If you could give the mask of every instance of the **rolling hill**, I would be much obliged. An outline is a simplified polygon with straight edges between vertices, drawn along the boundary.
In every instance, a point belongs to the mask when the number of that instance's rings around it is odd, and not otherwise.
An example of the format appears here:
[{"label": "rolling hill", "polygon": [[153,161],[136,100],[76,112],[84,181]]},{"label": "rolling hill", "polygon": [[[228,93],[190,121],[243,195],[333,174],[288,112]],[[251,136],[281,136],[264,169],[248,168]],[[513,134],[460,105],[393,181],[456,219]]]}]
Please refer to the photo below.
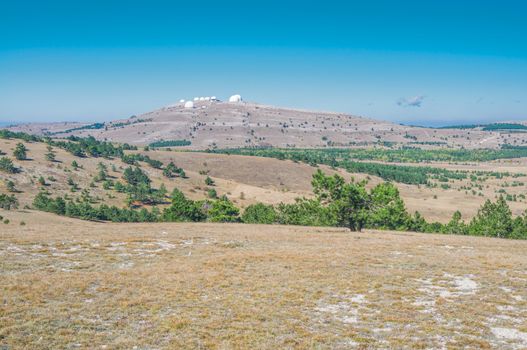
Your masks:
[{"label": "rolling hill", "polygon": [[527,135],[521,129],[515,130],[476,127],[472,128],[450,128],[438,129],[408,126],[340,113],[309,111],[268,106],[254,103],[240,102],[234,103],[215,101],[202,101],[194,103],[194,108],[185,108],[183,104],[176,104],[137,116],[103,123],[46,123],[24,124],[9,127],[9,130],[56,137],[81,136],[79,137],[93,136],[97,139],[141,145],[147,145],[153,142],[162,141],[187,140],[191,143],[184,148],[193,149],[253,147],[297,147],[302,148],[367,146],[392,143],[417,147],[484,148],[497,148],[504,144],[521,145],[527,142]]}]

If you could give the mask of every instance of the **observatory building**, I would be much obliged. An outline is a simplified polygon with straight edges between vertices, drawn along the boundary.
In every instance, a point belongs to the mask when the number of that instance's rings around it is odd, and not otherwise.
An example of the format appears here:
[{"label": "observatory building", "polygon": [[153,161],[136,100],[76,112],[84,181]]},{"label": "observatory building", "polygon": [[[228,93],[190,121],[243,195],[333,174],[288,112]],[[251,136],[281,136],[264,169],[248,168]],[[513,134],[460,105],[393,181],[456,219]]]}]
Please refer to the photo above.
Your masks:
[{"label": "observatory building", "polygon": [[192,101],[188,101],[184,104],[184,108],[194,108],[194,103]]},{"label": "observatory building", "polygon": [[238,94],[234,95],[229,98],[229,102],[240,102],[242,101],[242,97]]}]

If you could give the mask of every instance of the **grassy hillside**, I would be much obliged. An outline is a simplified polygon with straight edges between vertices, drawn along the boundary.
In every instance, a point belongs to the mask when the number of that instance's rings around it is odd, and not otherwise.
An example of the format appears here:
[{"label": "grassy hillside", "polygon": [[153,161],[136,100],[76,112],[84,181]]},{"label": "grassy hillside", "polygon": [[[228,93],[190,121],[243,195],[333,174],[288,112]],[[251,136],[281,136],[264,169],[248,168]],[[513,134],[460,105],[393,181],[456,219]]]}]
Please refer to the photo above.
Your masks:
[{"label": "grassy hillside", "polygon": [[[152,224],[105,224],[81,221],[38,212],[8,212],[13,224],[2,226],[0,237],[0,292],[3,301],[0,305],[0,345],[10,348],[39,348],[43,343],[52,348],[112,348],[116,349],[145,348],[173,349],[278,348],[489,348],[518,349],[527,347],[526,242],[471,237],[370,231],[351,235],[344,229],[265,225],[164,223]],[[17,225],[24,219],[26,226]]]},{"label": "grassy hillside", "polygon": [[[351,173],[339,168],[333,169],[323,164],[313,166],[302,162],[249,156],[152,150],[148,151],[124,151],[128,154],[142,154],[159,161],[165,166],[171,162],[184,169],[187,177],[165,177],[162,169],[156,169],[144,162],[138,163],[152,181],[152,186],[158,189],[163,183],[169,193],[175,188],[180,189],[189,199],[200,200],[208,198],[211,187],[205,184],[205,180],[209,175],[215,182],[214,188],[218,196],[225,195],[242,209],[257,202],[268,204],[291,203],[298,197],[312,197],[311,181],[313,173],[319,168],[330,174],[338,173],[348,179],[367,180],[370,189],[384,180],[380,177],[364,173]],[[20,207],[31,206],[33,199],[42,189],[54,195],[67,196],[73,199],[89,196],[94,205],[105,204],[125,207],[126,194],[104,187],[104,181],[96,181],[101,163],[105,165],[110,182],[122,182],[124,170],[130,166],[117,157],[110,158],[88,156],[79,158],[59,147],[53,147],[55,161],[46,160],[47,144],[40,142],[22,142],[28,150],[28,160],[18,161],[11,155],[20,139],[1,139],[0,148],[20,171],[14,174],[0,172],[0,193],[10,194],[6,184],[12,180],[16,190],[14,194],[20,202]],[[505,196],[515,215],[520,215],[525,209],[525,200],[522,196],[525,192],[526,175],[522,174],[525,168],[524,159],[513,159],[496,163],[480,163],[474,166],[462,164],[426,163],[427,167],[439,167],[464,172],[466,176],[460,179],[447,179],[447,183],[435,178],[429,186],[400,183],[396,183],[410,213],[419,210],[427,220],[447,222],[458,208],[466,219],[472,218],[486,199],[494,199],[500,194]],[[498,176],[485,176],[486,173],[505,174]],[[40,178],[44,178],[45,186],[39,183]],[[71,165],[74,161],[79,165],[76,169]],[[75,185],[75,190],[69,183],[70,179]],[[158,204],[161,209],[169,204]],[[413,163],[417,167],[423,164]]]},{"label": "grassy hillside", "polygon": [[379,145],[404,145],[428,148],[469,149],[491,148],[497,149],[504,145],[527,145],[527,134],[518,129],[483,128],[467,129],[438,129],[408,126],[341,113],[309,111],[269,106],[252,103],[196,102],[196,108],[188,109],[179,104],[159,109],[142,115],[100,123],[53,123],[25,124],[10,128],[10,130],[57,137],[78,136],[82,137],[93,136],[98,139],[140,145],[163,145],[197,150],[259,146],[310,148],[341,147],[359,147]]}]

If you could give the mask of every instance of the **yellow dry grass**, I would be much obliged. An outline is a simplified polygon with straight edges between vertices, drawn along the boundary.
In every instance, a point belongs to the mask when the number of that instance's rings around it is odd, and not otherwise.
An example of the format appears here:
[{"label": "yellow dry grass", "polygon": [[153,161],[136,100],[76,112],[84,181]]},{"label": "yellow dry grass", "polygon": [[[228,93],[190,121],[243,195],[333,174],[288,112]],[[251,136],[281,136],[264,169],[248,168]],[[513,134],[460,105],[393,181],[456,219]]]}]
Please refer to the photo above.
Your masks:
[{"label": "yellow dry grass", "polygon": [[231,224],[118,224],[85,222],[32,211],[1,211],[0,215],[11,219],[10,225],[0,224],[0,348],[78,349],[233,349],[464,348],[527,348],[527,242],[470,237],[368,231],[359,234],[336,228],[318,228]]}]

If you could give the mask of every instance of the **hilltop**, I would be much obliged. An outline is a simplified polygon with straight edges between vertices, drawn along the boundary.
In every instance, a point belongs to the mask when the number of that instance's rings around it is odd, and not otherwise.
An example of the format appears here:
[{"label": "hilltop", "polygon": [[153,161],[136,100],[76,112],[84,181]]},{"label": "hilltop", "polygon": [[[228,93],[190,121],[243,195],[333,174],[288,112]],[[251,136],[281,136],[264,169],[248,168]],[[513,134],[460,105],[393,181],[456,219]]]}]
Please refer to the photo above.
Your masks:
[{"label": "hilltop", "polygon": [[520,145],[527,141],[527,136],[523,129],[492,128],[477,126],[438,129],[408,126],[341,113],[310,111],[270,106],[245,102],[197,101],[192,108],[187,108],[181,103],[161,108],[157,110],[125,119],[119,119],[103,123],[79,123],[75,122],[23,124],[9,127],[9,130],[27,132],[33,134],[64,138],[72,135],[82,137],[93,136],[98,139],[140,145],[145,145],[160,141],[190,141],[184,148],[191,149],[254,147],[289,147],[306,148],[335,147],[350,147],[392,144],[416,147],[483,148],[498,148],[503,144]]}]

